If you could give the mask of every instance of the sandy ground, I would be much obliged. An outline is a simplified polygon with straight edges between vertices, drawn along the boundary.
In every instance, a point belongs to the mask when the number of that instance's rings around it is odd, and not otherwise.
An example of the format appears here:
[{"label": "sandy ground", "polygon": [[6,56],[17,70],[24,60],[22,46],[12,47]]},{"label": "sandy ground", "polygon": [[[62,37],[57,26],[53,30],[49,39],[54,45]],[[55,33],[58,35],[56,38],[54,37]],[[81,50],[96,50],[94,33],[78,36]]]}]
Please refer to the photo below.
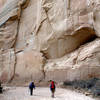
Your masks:
[{"label": "sandy ground", "polygon": [[51,98],[51,93],[49,89],[50,88],[46,88],[38,87],[33,91],[33,96],[30,96],[29,93],[28,87],[15,87],[17,88],[13,87],[9,87],[3,94],[0,94],[0,100],[96,100],[92,98],[84,95],[80,93],[78,93],[74,91],[65,89],[59,88],[56,89],[55,98]]}]

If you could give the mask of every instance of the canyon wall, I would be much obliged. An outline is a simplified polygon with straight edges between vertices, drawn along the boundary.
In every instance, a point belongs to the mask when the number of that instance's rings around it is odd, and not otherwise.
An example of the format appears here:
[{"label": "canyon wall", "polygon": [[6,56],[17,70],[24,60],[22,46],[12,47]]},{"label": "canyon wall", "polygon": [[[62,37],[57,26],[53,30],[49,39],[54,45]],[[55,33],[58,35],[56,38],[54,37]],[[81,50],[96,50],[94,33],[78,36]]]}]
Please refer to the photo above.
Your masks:
[{"label": "canyon wall", "polygon": [[93,77],[100,77],[100,30],[100,4],[100,0],[0,0],[0,80],[4,82],[14,82],[12,81],[23,82],[31,81],[33,80],[38,82],[43,81],[55,80],[56,81],[66,81],[66,80],[70,81],[84,79],[84,80]]}]

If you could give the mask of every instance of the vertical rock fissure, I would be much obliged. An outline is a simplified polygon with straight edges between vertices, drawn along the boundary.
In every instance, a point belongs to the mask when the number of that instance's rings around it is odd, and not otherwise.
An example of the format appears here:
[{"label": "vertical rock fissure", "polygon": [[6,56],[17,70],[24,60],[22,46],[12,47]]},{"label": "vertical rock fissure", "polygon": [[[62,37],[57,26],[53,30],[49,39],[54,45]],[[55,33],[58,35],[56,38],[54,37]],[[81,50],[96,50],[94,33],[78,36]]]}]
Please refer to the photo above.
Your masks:
[{"label": "vertical rock fissure", "polygon": [[45,76],[46,77],[44,68],[47,62],[47,59],[44,53],[41,51],[43,58],[43,62],[42,69],[43,77],[44,75],[43,79],[38,82],[40,82],[45,80]]},{"label": "vertical rock fissure", "polygon": [[[16,51],[14,47],[15,58],[14,69],[13,75],[9,81],[8,83],[11,83],[13,80],[15,75],[16,67],[17,58],[16,55]],[[19,32],[19,27],[20,19],[18,19],[17,32],[17,33],[14,45],[16,44],[17,37]]]},{"label": "vertical rock fissure", "polygon": [[[22,9],[23,9],[22,5],[19,5],[18,20],[17,31],[16,39],[15,37],[15,42],[13,48],[15,46],[17,39],[18,33],[19,35],[20,22],[21,17],[22,13]],[[14,70],[13,75],[9,81],[10,84],[13,80],[15,76],[16,66],[17,60],[15,47],[14,49],[15,57]],[[26,3],[27,3],[27,7],[28,5],[30,0],[27,0],[27,1],[25,4],[24,8],[26,8]]]},{"label": "vertical rock fissure", "polygon": [[[16,56],[17,55],[14,55],[15,57],[14,69],[13,75],[9,81],[7,82],[10,83],[13,81],[15,75],[16,63],[17,60],[15,59],[17,59]],[[10,60],[11,58],[11,53],[10,55]],[[15,50],[14,49],[14,54],[15,54]]]},{"label": "vertical rock fissure", "polygon": [[45,73],[44,67],[45,67],[46,62],[46,58],[44,58],[42,68],[42,72],[44,77],[43,78],[41,81],[44,81],[46,76]]}]

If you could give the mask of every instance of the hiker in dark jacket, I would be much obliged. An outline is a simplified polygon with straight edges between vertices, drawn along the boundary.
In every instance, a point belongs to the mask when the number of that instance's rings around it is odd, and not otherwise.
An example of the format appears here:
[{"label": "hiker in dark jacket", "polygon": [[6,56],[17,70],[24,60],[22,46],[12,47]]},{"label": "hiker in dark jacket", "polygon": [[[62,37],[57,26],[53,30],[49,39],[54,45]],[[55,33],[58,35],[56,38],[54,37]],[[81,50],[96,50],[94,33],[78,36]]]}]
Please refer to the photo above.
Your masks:
[{"label": "hiker in dark jacket", "polygon": [[56,87],[54,81],[51,81],[50,88],[50,89],[52,93],[52,97],[54,97],[54,95]]},{"label": "hiker in dark jacket", "polygon": [[30,93],[30,95],[33,95],[33,87],[35,89],[34,81],[33,83],[32,81],[29,85]]}]

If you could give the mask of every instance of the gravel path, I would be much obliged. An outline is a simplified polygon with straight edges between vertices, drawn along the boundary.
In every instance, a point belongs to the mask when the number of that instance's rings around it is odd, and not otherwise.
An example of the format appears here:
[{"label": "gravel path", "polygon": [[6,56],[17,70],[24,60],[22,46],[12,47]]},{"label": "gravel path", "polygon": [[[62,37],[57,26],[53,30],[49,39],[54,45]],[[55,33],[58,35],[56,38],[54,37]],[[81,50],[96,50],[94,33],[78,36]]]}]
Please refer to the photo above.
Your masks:
[{"label": "gravel path", "polygon": [[80,93],[76,93],[75,91],[68,90],[60,88],[58,88],[56,89],[55,98],[51,98],[51,94],[49,88],[47,88],[37,87],[33,92],[33,96],[30,96],[29,93],[28,87],[15,87],[17,88],[11,87],[13,88],[10,88],[2,94],[0,94],[0,100],[96,100],[92,98],[91,98]]}]

